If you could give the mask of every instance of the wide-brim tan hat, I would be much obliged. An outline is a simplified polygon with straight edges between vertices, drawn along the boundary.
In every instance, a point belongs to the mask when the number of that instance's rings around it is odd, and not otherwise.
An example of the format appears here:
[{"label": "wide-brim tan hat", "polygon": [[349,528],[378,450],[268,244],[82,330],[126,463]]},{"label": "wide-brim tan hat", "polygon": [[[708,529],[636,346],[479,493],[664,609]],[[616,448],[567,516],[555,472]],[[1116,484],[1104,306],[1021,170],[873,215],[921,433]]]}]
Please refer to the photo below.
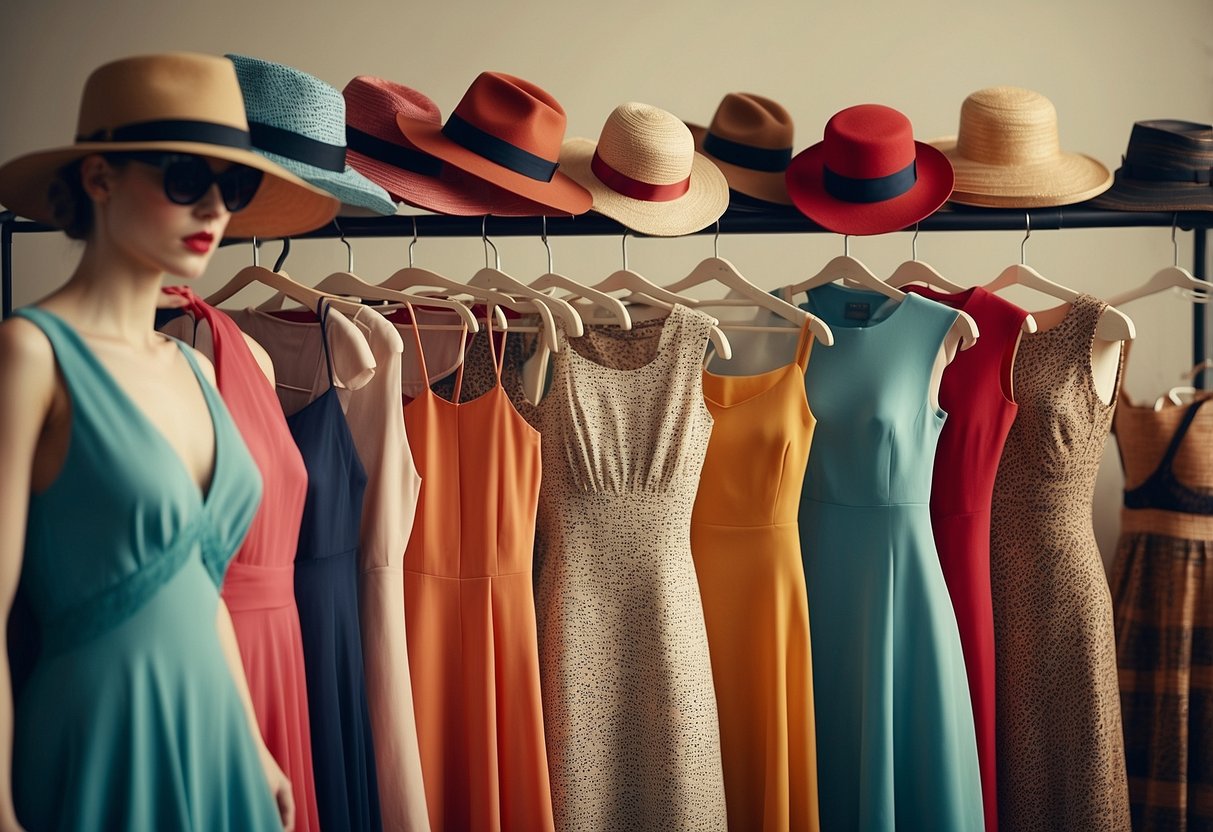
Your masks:
[{"label": "wide-brim tan hat", "polygon": [[793,121],[786,109],[771,99],[750,93],[729,93],[722,99],[708,127],[686,122],[695,142],[695,149],[709,158],[724,174],[731,190],[762,201],[790,206],[792,202],[787,192],[785,173],[793,155]]},{"label": "wide-brim tan hat", "polygon": [[249,206],[231,215],[224,236],[290,236],[311,230],[330,222],[340,207],[339,200],[252,151],[243,99],[232,62],[221,57],[188,53],[172,53],[124,58],[102,66],[92,73],[85,84],[79,112],[76,144],[23,155],[0,166],[0,202],[20,216],[51,225],[58,225],[48,193],[63,166],[92,154],[128,151],[160,151],[198,155],[245,165],[263,171],[265,176]]},{"label": "wide-brim tan hat", "polygon": [[672,114],[647,104],[629,103],[618,106],[607,119],[597,143],[583,137],[566,140],[560,154],[561,170],[591,193],[594,211],[616,220],[635,232],[657,236],[677,236],[697,231],[716,221],[729,205],[729,185],[723,173],[708,158],[694,151],[694,141],[688,128]]},{"label": "wide-brim tan hat", "polygon": [[984,207],[1027,208],[1060,206],[1085,201],[1107,190],[1114,180],[1108,168],[1091,156],[1060,150],[1057,112],[1049,99],[1036,92],[1016,87],[1002,86],[980,90],[967,97],[962,105],[958,135],[929,141],[947,156],[956,175],[951,201],[960,204]]}]

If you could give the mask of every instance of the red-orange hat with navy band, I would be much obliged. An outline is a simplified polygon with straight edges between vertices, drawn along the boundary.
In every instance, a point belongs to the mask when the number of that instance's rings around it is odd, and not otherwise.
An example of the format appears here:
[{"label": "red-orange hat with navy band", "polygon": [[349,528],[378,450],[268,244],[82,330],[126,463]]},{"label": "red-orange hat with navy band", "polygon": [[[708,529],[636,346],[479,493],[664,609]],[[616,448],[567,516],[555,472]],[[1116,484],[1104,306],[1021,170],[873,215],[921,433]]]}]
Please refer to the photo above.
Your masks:
[{"label": "red-orange hat with navy band", "polygon": [[796,208],[825,229],[848,235],[874,235],[903,229],[931,214],[948,199],[955,179],[951,165],[943,153],[926,143],[914,141],[911,121],[898,110],[875,103],[853,106],[836,113],[826,125],[822,141],[800,152],[791,162],[786,173],[787,190]]}]

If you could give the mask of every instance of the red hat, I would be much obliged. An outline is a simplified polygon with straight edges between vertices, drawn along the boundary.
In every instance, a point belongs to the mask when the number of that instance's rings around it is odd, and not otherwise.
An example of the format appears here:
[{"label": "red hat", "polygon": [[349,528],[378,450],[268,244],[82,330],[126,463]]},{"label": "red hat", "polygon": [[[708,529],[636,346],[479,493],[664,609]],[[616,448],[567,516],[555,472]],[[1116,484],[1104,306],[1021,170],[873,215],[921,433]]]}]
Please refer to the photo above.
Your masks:
[{"label": "red hat", "polygon": [[790,164],[785,175],[790,198],[801,212],[823,227],[841,234],[866,235],[885,233],[905,228],[933,213],[948,199],[953,187],[954,173],[945,155],[933,147],[913,139],[912,126],[905,115],[884,105],[868,104],[847,108],[834,115],[825,126],[823,140],[799,153]]},{"label": "red hat", "polygon": [[388,80],[367,76],[357,76],[343,90],[346,107],[347,159],[350,166],[389,192],[393,198],[427,210],[454,215],[536,216],[545,212],[545,208],[462,172],[419,150],[401,133],[395,117],[399,114],[441,125],[441,115],[437,105],[421,92]]},{"label": "red hat", "polygon": [[396,117],[399,128],[417,147],[451,165],[519,196],[560,212],[576,215],[587,212],[593,203],[590,193],[557,169],[567,121],[564,110],[550,94],[525,80],[501,73],[483,72],[476,78],[444,125],[399,113]]}]

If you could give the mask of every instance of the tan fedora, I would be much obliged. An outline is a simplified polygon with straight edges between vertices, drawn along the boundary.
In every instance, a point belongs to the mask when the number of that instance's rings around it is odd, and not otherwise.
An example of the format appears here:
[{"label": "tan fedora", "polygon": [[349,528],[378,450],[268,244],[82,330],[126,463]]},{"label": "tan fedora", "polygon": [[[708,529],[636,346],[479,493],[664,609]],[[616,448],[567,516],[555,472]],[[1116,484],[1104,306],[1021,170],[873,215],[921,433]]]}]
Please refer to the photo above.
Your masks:
[{"label": "tan fedora", "polygon": [[336,198],[252,151],[242,94],[232,62],[222,57],[188,53],[171,53],[124,58],[101,66],[88,77],[81,100],[75,144],[20,156],[0,166],[0,202],[21,216],[56,226],[48,193],[61,167],[91,154],[139,150],[187,153],[243,164],[266,173],[255,196],[246,208],[232,215],[225,236],[288,236],[314,229],[332,220],[341,204]]},{"label": "tan fedora", "polygon": [[568,139],[560,152],[560,169],[592,194],[594,210],[640,233],[659,236],[676,236],[700,230],[717,220],[729,204],[729,186],[722,172],[708,158],[694,151],[694,141],[687,126],[670,113],[647,104],[627,103],[616,108],[604,124],[597,143],[585,138]]},{"label": "tan fedora", "polygon": [[1114,181],[1108,168],[1091,157],[1061,150],[1056,109],[1049,99],[1033,91],[1007,85],[980,90],[968,96],[962,105],[957,136],[929,142],[947,156],[956,173],[951,202],[986,207],[1029,208],[1066,205],[1090,199],[1108,189]]},{"label": "tan fedora", "polygon": [[767,202],[790,205],[784,174],[793,155],[793,121],[786,109],[771,99],[749,93],[729,93],[722,99],[708,127],[687,123],[695,142],[696,150],[709,158],[724,174],[731,190]]}]

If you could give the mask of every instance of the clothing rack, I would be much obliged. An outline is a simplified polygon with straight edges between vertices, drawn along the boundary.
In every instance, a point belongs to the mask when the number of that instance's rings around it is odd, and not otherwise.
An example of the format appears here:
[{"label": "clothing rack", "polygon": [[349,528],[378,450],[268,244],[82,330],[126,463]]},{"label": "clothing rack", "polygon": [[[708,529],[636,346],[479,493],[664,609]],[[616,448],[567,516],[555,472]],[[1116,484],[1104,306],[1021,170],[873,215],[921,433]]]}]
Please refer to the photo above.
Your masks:
[{"label": "clothing rack", "polygon": [[[1022,210],[1000,209],[973,209],[949,205],[920,221],[920,231],[1010,231],[1173,226],[1194,233],[1192,276],[1208,280],[1207,232],[1213,225],[1213,212],[1124,212],[1077,206]],[[294,238],[309,239],[411,237],[416,232],[419,237],[481,237],[486,218],[426,214],[383,217],[339,217],[340,229],[332,223]],[[488,237],[539,236],[545,229],[548,236],[594,236],[623,235],[626,230],[620,223],[595,213],[574,217],[488,217]],[[694,233],[702,234],[830,233],[791,208],[759,211],[728,210],[718,222]],[[19,218],[11,211],[0,212],[0,319],[10,316],[12,305],[12,246],[14,234],[51,232],[59,229]],[[1213,319],[1209,321],[1203,304],[1193,304],[1192,356],[1194,365],[1213,355]],[[1206,387],[1203,370],[1195,383],[1197,387]],[[224,244],[241,241],[228,238]]]}]

